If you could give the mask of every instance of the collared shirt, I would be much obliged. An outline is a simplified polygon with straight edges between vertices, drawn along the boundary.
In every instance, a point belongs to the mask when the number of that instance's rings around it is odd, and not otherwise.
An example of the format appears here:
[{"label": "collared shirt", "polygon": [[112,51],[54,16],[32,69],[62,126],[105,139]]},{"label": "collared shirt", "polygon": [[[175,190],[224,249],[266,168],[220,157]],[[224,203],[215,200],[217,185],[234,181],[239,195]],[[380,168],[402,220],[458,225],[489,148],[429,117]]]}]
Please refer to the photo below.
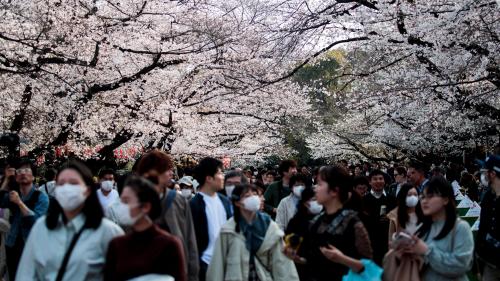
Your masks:
[{"label": "collared shirt", "polygon": [[[11,217],[10,219],[11,227],[6,240],[5,245],[9,247],[13,247],[15,245],[18,235],[22,235],[23,242],[26,240],[30,232],[31,228],[37,219],[46,214],[48,209],[49,201],[48,196],[44,193],[40,192],[38,199],[34,206],[30,211],[28,215],[24,216],[21,212],[18,206],[10,202],[9,193],[5,194],[0,203],[0,208],[8,207],[11,211]],[[29,193],[25,196],[20,195],[22,200],[25,204],[28,202],[35,191],[35,187],[33,186]]]},{"label": "collared shirt", "polygon": [[381,190],[383,191],[379,194],[375,193],[372,188],[370,191],[370,192],[374,197],[378,199],[382,197],[383,196],[387,196],[386,192],[384,191],[386,190]]},{"label": "collared shirt", "polygon": [[[51,230],[46,227],[46,218],[44,217],[37,221],[32,230],[25,247],[19,266],[17,273],[16,280],[55,280],[65,254],[74,236],[84,225],[86,218],[84,214],[80,214],[65,224],[64,223],[61,216],[55,229]],[[103,269],[109,242],[115,237],[124,234],[123,230],[118,226],[104,217],[100,225],[97,229],[88,228],[83,231],[72,252],[66,270],[63,280],[70,281],[103,280]]]},{"label": "collared shirt", "polygon": [[429,179],[425,179],[422,183],[418,188],[419,194],[422,194],[424,188],[427,184],[429,181]]}]

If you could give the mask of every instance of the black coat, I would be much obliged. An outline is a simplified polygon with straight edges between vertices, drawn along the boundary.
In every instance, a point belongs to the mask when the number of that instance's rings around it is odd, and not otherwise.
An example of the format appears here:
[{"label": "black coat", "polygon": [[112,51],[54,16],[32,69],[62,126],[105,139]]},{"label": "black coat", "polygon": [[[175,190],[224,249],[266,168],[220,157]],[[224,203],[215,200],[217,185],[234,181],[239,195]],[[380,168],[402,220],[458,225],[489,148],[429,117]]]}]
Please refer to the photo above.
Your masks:
[{"label": "black coat", "polygon": [[[205,204],[202,194],[197,193],[194,197],[190,202],[191,211],[196,235],[197,244],[199,256],[201,258],[209,243],[208,226],[208,222],[205,211]],[[232,218],[231,204],[227,197],[219,193],[216,193],[219,197],[226,211],[227,219]]]}]

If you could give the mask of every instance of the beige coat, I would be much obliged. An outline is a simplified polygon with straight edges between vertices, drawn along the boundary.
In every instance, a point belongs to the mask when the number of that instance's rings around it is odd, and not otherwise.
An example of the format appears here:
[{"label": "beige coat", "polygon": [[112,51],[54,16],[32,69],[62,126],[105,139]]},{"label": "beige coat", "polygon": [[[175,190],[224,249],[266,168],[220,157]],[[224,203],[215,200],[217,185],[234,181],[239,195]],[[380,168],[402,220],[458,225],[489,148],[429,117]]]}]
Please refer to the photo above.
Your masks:
[{"label": "beige coat", "polygon": [[[249,264],[250,254],[246,247],[245,238],[242,234],[235,231],[236,224],[233,217],[222,227],[219,237],[216,242],[212,259],[207,272],[207,280],[214,281],[244,281],[248,280],[249,272]],[[259,280],[264,281],[298,281],[299,279],[294,263],[283,254],[283,232],[273,220],[267,230],[263,243],[258,251],[256,255],[255,264]]]},{"label": "beige coat", "polygon": [[389,244],[392,242],[392,238],[394,233],[397,233],[403,230],[401,228],[399,225],[398,221],[398,217],[397,213],[398,209],[397,207],[388,213],[387,217],[389,220],[390,221],[389,226],[388,238]]},{"label": "beige coat", "polygon": [[[185,262],[189,281],[198,281],[199,267],[199,259],[193,220],[189,203],[184,197],[177,194],[174,199],[170,208],[165,213],[164,217],[159,219],[164,221],[168,226],[170,233],[180,238],[183,243],[184,252],[186,261]],[[165,205],[164,200],[161,205]]]}]

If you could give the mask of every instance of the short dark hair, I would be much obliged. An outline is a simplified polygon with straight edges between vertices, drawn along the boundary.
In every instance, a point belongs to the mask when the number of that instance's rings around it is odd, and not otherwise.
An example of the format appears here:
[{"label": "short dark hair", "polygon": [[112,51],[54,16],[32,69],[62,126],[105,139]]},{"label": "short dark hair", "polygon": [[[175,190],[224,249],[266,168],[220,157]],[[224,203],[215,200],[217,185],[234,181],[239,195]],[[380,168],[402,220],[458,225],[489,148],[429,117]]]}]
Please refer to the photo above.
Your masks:
[{"label": "short dark hair", "polygon": [[138,198],[140,203],[151,203],[151,209],[148,215],[150,219],[154,221],[154,220],[160,216],[161,212],[161,204],[159,196],[155,188],[153,183],[146,179],[141,177],[135,176],[130,176],[125,182],[124,187],[131,188]]},{"label": "short dark hair", "polygon": [[18,160],[15,164],[15,168],[18,169],[22,167],[24,167],[28,166],[32,171],[33,176],[36,176],[36,171],[37,173],[36,167],[33,162],[29,158],[25,157],[22,158]]},{"label": "short dark hair", "polygon": [[140,175],[144,175],[144,174],[153,170],[160,174],[164,173],[168,170],[173,169],[174,163],[171,157],[166,153],[162,151],[158,150],[153,150],[144,155],[137,166],[137,173]]},{"label": "short dark hair", "polygon": [[367,185],[365,186],[370,187],[369,181],[367,177],[363,176],[358,176],[353,179],[353,187],[356,187],[358,185]]},{"label": "short dark hair", "polygon": [[115,175],[115,173],[113,169],[108,168],[104,168],[100,170],[98,176],[101,179],[106,175],[110,174]]},{"label": "short dark hair", "polygon": [[420,161],[414,160],[412,162],[411,160],[408,166],[410,168],[412,168],[421,173],[425,175],[427,173],[428,169],[427,165]]},{"label": "short dark hair", "polygon": [[[90,191],[90,195],[86,198],[82,212],[86,218],[85,227],[97,229],[100,225],[104,216],[103,210],[97,196],[96,189],[92,187],[94,183],[91,170],[84,164],[76,160],[71,160],[63,165],[59,170],[57,177],[65,170],[70,169],[76,171],[82,178],[85,184]],[[63,210],[57,201],[53,197],[50,201],[46,219],[46,225],[48,229],[52,230],[56,228],[58,223],[59,218],[62,214],[64,220],[65,218]]]},{"label": "short dark hair", "polygon": [[241,179],[241,184],[245,184],[248,183],[248,179],[247,178],[243,173],[239,171],[234,170],[227,173],[226,173],[224,181],[225,183],[227,180],[227,179],[235,177],[240,177]]},{"label": "short dark hair", "polygon": [[297,182],[301,182],[304,183],[305,186],[309,186],[309,184],[307,178],[307,177],[302,174],[296,174],[291,177],[289,181],[289,187],[292,188]]},{"label": "short dark hair", "polygon": [[405,176],[405,177],[407,176],[407,172],[406,168],[405,168],[401,166],[398,167],[397,168],[396,166],[395,171],[397,171],[397,173]]},{"label": "short dark hair", "polygon": [[214,158],[208,157],[206,157],[200,161],[197,167],[195,168],[194,177],[198,182],[200,186],[200,187],[204,185],[207,176],[211,176],[211,177],[215,176],[215,175],[220,168],[221,172],[223,169],[223,163],[219,160]]},{"label": "short dark hair", "polygon": [[372,171],[371,171],[369,175],[369,179],[371,182],[372,177],[379,175],[383,176],[385,181],[386,174],[382,171],[377,169]]},{"label": "short dark hair", "polygon": [[298,167],[297,166],[297,164],[295,160],[284,160],[280,163],[278,171],[280,175],[283,176],[284,174],[284,172],[288,172],[290,168]]},{"label": "short dark hair", "polygon": [[349,193],[352,189],[352,179],[348,172],[345,168],[337,166],[327,166],[320,169],[319,174],[320,178],[328,183],[328,188],[331,190],[339,193],[339,197],[342,203],[345,203],[349,197]]},{"label": "short dark hair", "polygon": [[45,180],[50,181],[52,181],[57,175],[57,170],[53,168],[50,168],[46,170],[44,176]]}]

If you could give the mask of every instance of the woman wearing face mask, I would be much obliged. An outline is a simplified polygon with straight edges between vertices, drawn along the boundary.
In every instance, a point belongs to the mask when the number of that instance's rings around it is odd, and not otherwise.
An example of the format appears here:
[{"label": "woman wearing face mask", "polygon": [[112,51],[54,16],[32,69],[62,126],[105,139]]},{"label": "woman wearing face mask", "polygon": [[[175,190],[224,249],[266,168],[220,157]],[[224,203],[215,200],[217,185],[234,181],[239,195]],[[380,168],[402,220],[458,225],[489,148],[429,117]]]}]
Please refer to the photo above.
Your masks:
[{"label": "woman wearing face mask", "polygon": [[232,195],[232,200],[234,208],[234,216],[222,228],[214,248],[214,252],[207,273],[207,280],[216,281],[228,280],[241,281],[269,280],[298,281],[298,276],[294,264],[283,253],[283,233],[267,214],[260,212],[261,201],[258,195],[256,186],[245,184],[236,187]]},{"label": "woman wearing face mask", "polygon": [[61,169],[57,176],[55,192],[55,199],[50,204],[47,216],[38,220],[33,227],[26,243],[17,274],[16,280],[65,280],[72,281],[103,280],[102,273],[109,242],[115,237],[123,234],[122,230],[115,224],[103,217],[103,212],[94,189],[90,188],[93,184],[92,175],[89,169],[79,162],[70,162]]},{"label": "woman wearing face mask", "polygon": [[423,219],[423,214],[419,202],[418,191],[410,184],[403,184],[397,197],[398,207],[391,211],[387,216],[390,221],[389,230],[389,244],[393,241],[394,235],[402,231],[411,235],[415,234]]},{"label": "woman wearing face mask", "polygon": [[133,177],[126,181],[117,209],[118,219],[121,224],[131,227],[132,231],[127,235],[115,238],[110,244],[106,259],[106,265],[104,271],[105,281],[125,280],[150,274],[167,275],[174,277],[176,281],[187,281],[187,276],[184,270],[184,255],[181,240],[155,226],[153,222],[161,213],[160,199],[152,183],[142,178]]},{"label": "woman wearing face mask", "polygon": [[436,281],[447,280],[468,280],[467,273],[471,268],[473,259],[474,242],[470,226],[467,222],[462,220],[457,217],[453,188],[443,176],[436,176],[431,179],[426,186],[423,191],[421,202],[422,210],[425,217],[422,227],[417,231],[418,237],[413,237],[413,243],[407,247],[406,252],[416,254],[423,257],[426,265],[422,274],[422,280]]},{"label": "woman wearing face mask", "polygon": [[[306,188],[302,193],[301,198],[298,204],[296,215],[290,220],[285,232],[287,239],[287,244],[296,251],[296,255],[300,257],[305,256],[305,251],[304,247],[301,247],[301,242],[307,234],[310,225],[310,221],[323,210],[323,206],[316,201],[314,191],[310,188]],[[305,265],[300,259],[295,261],[300,280],[308,280],[308,276]]]},{"label": "woman wearing face mask", "polygon": [[318,177],[318,185],[315,190],[316,199],[319,204],[323,205],[323,211],[313,219],[302,245],[305,251],[304,257],[300,257],[294,250],[287,247],[286,254],[295,260],[300,259],[305,261],[307,269],[310,275],[308,280],[321,281],[339,281],[351,270],[355,272],[369,272],[367,265],[369,262],[360,259],[369,259],[373,257],[369,236],[363,224],[355,211],[345,208],[344,204],[348,202],[352,186],[352,181],[348,171],[341,167],[331,166],[321,168]]},{"label": "woman wearing face mask", "polygon": [[297,211],[297,206],[302,194],[303,190],[306,188],[307,178],[300,174],[298,174],[291,177],[289,182],[289,186],[292,187],[292,192],[280,202],[277,208],[276,217],[276,222],[281,229],[285,230],[288,224],[288,223]]}]

